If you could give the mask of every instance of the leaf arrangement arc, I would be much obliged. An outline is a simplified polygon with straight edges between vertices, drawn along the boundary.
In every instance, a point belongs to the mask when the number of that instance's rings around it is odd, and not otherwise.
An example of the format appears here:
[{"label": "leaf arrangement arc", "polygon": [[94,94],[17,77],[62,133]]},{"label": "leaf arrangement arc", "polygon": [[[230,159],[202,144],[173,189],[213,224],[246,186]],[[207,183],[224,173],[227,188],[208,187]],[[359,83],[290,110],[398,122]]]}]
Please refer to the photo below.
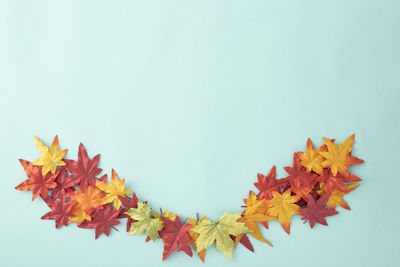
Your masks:
[{"label": "leaf arrangement arc", "polygon": [[326,217],[338,214],[337,207],[351,209],[343,197],[357,188],[361,179],[357,176],[349,172],[349,167],[365,162],[351,154],[355,138],[354,134],[338,145],[334,139],[323,138],[324,143],[316,149],[309,138],[304,152],[295,152],[293,156],[293,165],[284,168],[288,176],[280,179],[276,178],[276,169],[274,165],[267,175],[259,174],[254,185],[259,192],[255,193],[250,189],[248,198],[244,199],[244,211],[237,213],[225,213],[216,221],[211,221],[206,217],[189,218],[183,221],[177,214],[172,214],[167,211],[158,213],[152,210],[147,201],[141,201],[134,192],[125,188],[125,179],[120,179],[114,169],[111,170],[111,181],[107,182],[107,174],[98,177],[102,171],[98,166],[100,155],[90,158],[83,144],[79,145],[77,160],[65,159],[67,149],[60,150],[57,134],[49,148],[39,138],[33,137],[41,156],[32,162],[20,159],[20,163],[28,178],[14,188],[21,191],[32,191],[32,201],[40,196],[51,210],[40,218],[47,220],[54,220],[57,228],[75,223],[80,228],[95,229],[95,239],[103,234],[109,236],[111,230],[121,223],[121,219],[126,219],[126,231],[131,235],[147,234],[146,242],[161,239],[165,245],[162,260],[166,260],[175,250],[182,251],[192,258],[192,246],[199,257],[204,263],[207,249],[215,243],[217,250],[232,260],[232,253],[239,243],[254,253],[253,247],[248,236],[272,246],[271,242],[263,236],[260,226],[267,229],[272,221],[277,221],[286,233],[290,234],[291,216],[300,215],[312,228],[317,224],[328,225]]}]

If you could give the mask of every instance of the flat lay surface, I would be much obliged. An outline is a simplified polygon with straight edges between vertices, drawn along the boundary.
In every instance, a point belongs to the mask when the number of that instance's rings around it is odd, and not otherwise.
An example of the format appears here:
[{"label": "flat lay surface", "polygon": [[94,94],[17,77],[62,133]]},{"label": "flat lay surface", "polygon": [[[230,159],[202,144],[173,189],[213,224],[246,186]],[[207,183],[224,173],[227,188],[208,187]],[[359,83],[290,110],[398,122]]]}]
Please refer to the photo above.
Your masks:
[{"label": "flat lay surface", "polygon": [[[0,198],[2,202],[0,266],[108,266],[112,265],[143,266],[169,265],[174,266],[219,266],[223,264],[235,266],[267,264],[273,266],[397,266],[400,262],[397,241],[399,234],[397,209],[397,190],[400,180],[397,170],[400,129],[400,64],[399,1],[337,1],[333,3],[287,1],[283,2],[204,1],[195,3],[187,1],[156,1],[152,3],[125,1],[114,3],[98,1],[0,1],[0,74],[0,116],[2,145],[0,159],[3,174],[0,180]],[[40,156],[32,136],[37,136],[48,146],[57,133],[61,149],[68,148],[66,158],[77,159],[79,142],[84,144],[90,157],[101,154],[99,166],[110,178],[113,167],[126,186],[157,211],[161,208],[178,214],[182,220],[200,215],[216,221],[224,212],[239,213],[249,190],[256,190],[257,173],[266,174],[276,164],[278,178],[288,176],[282,167],[291,166],[294,152],[305,151],[307,137],[317,146],[323,145],[322,137],[335,138],[340,144],[354,132],[356,136],[352,154],[363,159],[366,163],[351,167],[351,172],[363,179],[360,187],[344,198],[352,210],[337,207],[338,215],[327,217],[328,227],[318,224],[312,229],[297,216],[292,217],[290,236],[275,222],[271,222],[269,230],[261,230],[273,247],[249,237],[255,249],[254,254],[241,246],[234,250],[232,262],[213,247],[208,248],[205,264],[195,255],[191,259],[182,252],[173,254],[162,263],[163,241],[145,243],[146,235],[128,236],[125,230],[125,221],[108,237],[102,235],[95,241],[94,230],[80,229],[73,225],[56,229],[53,221],[39,219],[50,210],[39,197],[32,202],[32,193],[13,189],[27,177],[17,159],[34,160]]]}]

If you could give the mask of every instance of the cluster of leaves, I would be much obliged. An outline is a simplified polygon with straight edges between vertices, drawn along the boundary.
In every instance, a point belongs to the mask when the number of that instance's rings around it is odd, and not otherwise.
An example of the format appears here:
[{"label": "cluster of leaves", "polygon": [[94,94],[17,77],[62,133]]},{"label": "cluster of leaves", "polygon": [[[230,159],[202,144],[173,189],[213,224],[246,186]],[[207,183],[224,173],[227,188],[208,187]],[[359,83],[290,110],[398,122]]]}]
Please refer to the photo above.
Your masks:
[{"label": "cluster of leaves", "polygon": [[247,234],[272,246],[272,244],[262,236],[258,223],[268,229],[268,222],[274,220],[278,221],[289,235],[291,215],[302,215],[302,220],[309,222],[312,229],[316,223],[327,225],[325,217],[337,214],[336,206],[350,209],[342,197],[358,187],[360,178],[348,172],[348,167],[364,162],[351,155],[354,139],[354,134],[341,144],[337,144],[332,140],[324,138],[324,144],[316,150],[310,139],[307,142],[306,152],[294,152],[293,167],[284,167],[289,176],[276,180],[276,169],[274,165],[267,176],[258,173],[258,180],[254,185],[259,191],[258,195],[251,190],[248,199],[244,199],[245,207],[242,213],[222,215],[218,221],[209,221],[207,217],[182,220],[178,215],[160,210],[160,214],[152,210],[146,201],[140,201],[132,191],[125,189],[124,179],[120,179],[113,169],[111,173],[111,183],[107,183],[107,174],[98,177],[102,170],[98,166],[100,154],[90,159],[83,144],[79,144],[78,161],[64,159],[67,150],[60,150],[57,135],[49,148],[37,138],[33,137],[42,156],[31,163],[23,159],[19,160],[29,178],[14,188],[23,191],[33,191],[32,201],[39,196],[43,199],[51,210],[41,217],[47,220],[55,220],[56,229],[74,223],[81,228],[95,228],[95,239],[104,233],[108,237],[112,228],[119,224],[121,219],[127,219],[126,230],[130,235],[146,233],[147,237],[146,241],[162,239],[164,245],[163,260],[167,259],[175,250],[184,251],[187,255],[192,256],[192,245],[202,261],[205,261],[206,250],[215,242],[217,250],[232,259],[232,252],[239,243],[254,253],[252,245]]}]

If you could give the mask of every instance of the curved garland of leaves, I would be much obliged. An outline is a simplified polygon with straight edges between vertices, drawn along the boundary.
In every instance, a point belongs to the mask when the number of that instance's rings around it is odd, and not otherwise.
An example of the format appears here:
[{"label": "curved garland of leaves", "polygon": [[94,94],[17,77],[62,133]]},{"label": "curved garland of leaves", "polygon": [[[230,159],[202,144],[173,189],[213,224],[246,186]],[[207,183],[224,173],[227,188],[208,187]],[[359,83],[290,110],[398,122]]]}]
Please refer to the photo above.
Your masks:
[{"label": "curved garland of leaves", "polygon": [[233,250],[240,243],[253,252],[254,250],[247,234],[271,246],[273,245],[262,236],[258,223],[268,230],[268,222],[277,220],[289,235],[291,216],[298,215],[313,228],[316,223],[327,225],[325,217],[337,214],[336,206],[350,209],[342,197],[358,187],[361,179],[348,171],[348,167],[363,163],[363,161],[351,155],[355,135],[353,135],[338,145],[332,140],[323,137],[324,144],[316,149],[309,138],[305,152],[295,152],[293,158],[293,166],[284,168],[289,176],[276,180],[276,169],[274,165],[267,175],[258,174],[258,181],[254,183],[259,192],[250,191],[248,199],[244,199],[245,207],[242,213],[230,214],[224,213],[217,222],[213,222],[204,217],[182,221],[180,217],[167,211],[159,213],[152,211],[146,201],[140,201],[134,192],[125,189],[124,179],[120,180],[115,171],[111,171],[111,183],[107,183],[107,174],[97,177],[102,170],[97,167],[101,155],[97,155],[90,159],[82,143],[80,144],[77,161],[63,158],[68,150],[60,150],[57,135],[49,148],[34,136],[34,140],[42,156],[32,162],[19,160],[29,178],[14,188],[23,191],[33,191],[32,201],[39,196],[46,202],[51,211],[42,216],[42,219],[55,220],[56,229],[74,223],[81,228],[95,228],[95,239],[104,233],[108,237],[112,228],[119,224],[121,219],[127,219],[126,230],[130,234],[147,234],[147,241],[161,238],[164,243],[163,261],[167,259],[176,249],[192,256],[191,244],[203,262],[205,259],[206,251],[215,241],[217,250],[231,259]]}]

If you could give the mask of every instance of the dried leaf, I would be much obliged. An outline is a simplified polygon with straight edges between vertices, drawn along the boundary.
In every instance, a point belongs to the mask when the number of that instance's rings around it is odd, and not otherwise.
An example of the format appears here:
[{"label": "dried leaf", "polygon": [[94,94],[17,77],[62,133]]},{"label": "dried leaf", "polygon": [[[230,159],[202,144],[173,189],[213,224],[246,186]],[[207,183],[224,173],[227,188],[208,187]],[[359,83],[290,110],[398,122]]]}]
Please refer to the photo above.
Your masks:
[{"label": "dried leaf", "polygon": [[58,169],[54,174],[48,173],[43,176],[42,174],[41,167],[38,167],[25,160],[19,159],[20,163],[24,169],[28,177],[29,178],[14,188],[21,191],[33,191],[32,201],[39,195],[44,199],[48,199],[48,190],[56,187],[57,185],[55,181],[56,177],[60,174]]},{"label": "dried leaf", "polygon": [[300,210],[300,215],[304,216],[300,219],[304,220],[305,224],[308,220],[311,228],[313,228],[316,222],[317,223],[324,225],[328,225],[326,221],[325,217],[330,216],[332,216],[339,213],[337,211],[333,209],[329,209],[325,207],[329,197],[330,197],[330,193],[326,193],[316,201],[310,194],[307,200],[307,207]]},{"label": "dried leaf", "polygon": [[33,165],[42,166],[42,175],[46,175],[50,171],[54,174],[58,166],[63,166],[67,164],[62,160],[68,149],[60,150],[59,151],[58,136],[56,135],[50,147],[50,149],[46,146],[35,136],[33,137],[37,147],[38,147],[39,151],[42,155],[41,157],[37,159],[32,163]]},{"label": "dried leaf", "polygon": [[273,194],[273,199],[269,200],[268,205],[269,209],[267,210],[269,215],[277,218],[284,230],[290,235],[290,228],[291,216],[294,215],[299,214],[300,207],[294,203],[298,202],[298,197],[294,196],[291,196],[291,192],[292,191],[288,190],[283,193],[275,192]]},{"label": "dried leaf", "polygon": [[66,168],[71,174],[69,178],[67,186],[73,186],[79,183],[79,187],[84,191],[88,185],[95,186],[95,176],[99,174],[103,170],[97,167],[100,157],[100,153],[91,159],[89,158],[84,145],[80,142],[78,153],[78,161],[70,160],[65,160],[67,164]]},{"label": "dried leaf", "polygon": [[191,236],[190,236],[188,231],[193,226],[190,224],[186,224],[181,222],[180,218],[178,216],[173,220],[168,219],[170,218],[164,217],[161,218],[164,224],[165,224],[165,228],[159,233],[160,237],[164,240],[164,244],[163,261],[167,259],[173,252],[176,248],[180,251],[183,251],[192,258],[192,251],[190,247]]},{"label": "dried leaf", "polygon": [[159,219],[151,218],[151,208],[146,204],[140,201],[139,200],[137,208],[131,208],[127,211],[125,213],[130,216],[134,220],[137,222],[133,222],[130,229],[129,234],[141,234],[145,231],[148,236],[154,241],[159,237],[158,231],[161,231],[163,228],[163,222]]},{"label": "dried leaf", "polygon": [[234,243],[230,237],[229,234],[236,236],[243,233],[249,232],[249,229],[241,222],[236,221],[241,217],[240,214],[229,214],[225,213],[225,214],[221,216],[219,221],[215,222],[212,222],[207,219],[200,221],[197,226],[192,229],[195,232],[199,233],[199,236],[195,242],[197,247],[196,249],[198,253],[212,245],[215,240],[217,250],[221,252],[226,256],[232,260],[232,252],[234,248]]},{"label": "dried leaf", "polygon": [[132,193],[133,192],[129,190],[125,190],[124,184],[125,180],[124,178],[120,181],[117,175],[113,169],[112,172],[111,184],[99,181],[96,181],[96,186],[103,191],[107,193],[104,199],[103,205],[104,204],[113,202],[114,206],[117,210],[121,207],[121,202],[119,198],[119,196],[124,196],[128,195]]}]

